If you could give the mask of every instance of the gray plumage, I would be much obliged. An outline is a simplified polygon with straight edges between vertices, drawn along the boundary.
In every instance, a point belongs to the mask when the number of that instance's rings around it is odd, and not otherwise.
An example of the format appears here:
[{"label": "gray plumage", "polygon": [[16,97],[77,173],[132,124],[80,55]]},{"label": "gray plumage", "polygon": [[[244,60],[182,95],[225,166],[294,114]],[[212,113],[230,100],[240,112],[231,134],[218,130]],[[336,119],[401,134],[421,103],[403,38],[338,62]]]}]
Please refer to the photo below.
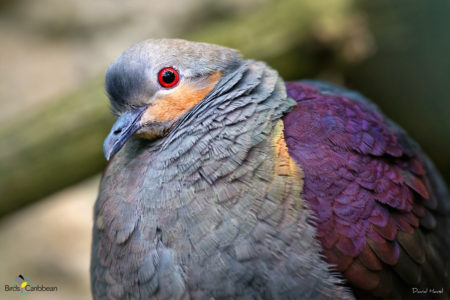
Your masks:
[{"label": "gray plumage", "polygon": [[155,82],[145,85],[145,75],[168,65],[177,65],[182,76],[193,80],[216,71],[224,73],[221,80],[206,97],[174,123],[167,135],[155,140],[131,138],[112,160],[104,174],[95,208],[91,270],[92,293],[95,299],[353,299],[351,293],[340,285],[341,279],[331,272],[319,253],[321,249],[315,237],[314,221],[305,201],[301,200],[302,181],[276,173],[275,149],[272,142],[278,120],[296,104],[287,97],[284,84],[276,72],[263,63],[240,59],[234,50],[211,45],[169,40],[149,40],[131,48],[108,70],[106,85],[115,107],[120,109],[141,104],[142,96],[151,97],[159,90]]}]

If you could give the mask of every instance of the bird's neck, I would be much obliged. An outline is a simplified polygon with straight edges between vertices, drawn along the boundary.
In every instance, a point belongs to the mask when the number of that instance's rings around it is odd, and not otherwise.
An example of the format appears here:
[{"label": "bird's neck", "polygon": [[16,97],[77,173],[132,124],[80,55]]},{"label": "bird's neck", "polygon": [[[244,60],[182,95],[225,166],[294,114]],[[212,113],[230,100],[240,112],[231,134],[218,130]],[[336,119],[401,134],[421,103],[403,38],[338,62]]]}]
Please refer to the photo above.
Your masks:
[{"label": "bird's neck", "polygon": [[246,152],[263,140],[267,138],[278,120],[295,106],[296,102],[288,97],[284,83],[276,71],[268,67],[265,63],[252,61],[244,61],[239,68],[224,75],[212,92],[178,121],[167,136],[155,145],[154,149],[158,156],[165,157],[160,162],[167,166],[177,161],[194,159],[196,155],[208,153],[212,158],[227,155],[234,156],[236,151]]},{"label": "bird's neck", "polygon": [[[150,142],[140,139],[132,139],[114,159],[110,167],[122,173],[131,168],[130,172],[140,175],[137,180],[142,181],[142,193],[155,196],[154,200],[143,202],[151,207],[163,207],[172,208],[182,206],[191,201],[194,194],[198,195],[209,186],[215,187],[218,180],[230,182],[246,173],[263,177],[272,176],[264,173],[275,167],[272,162],[275,148],[273,141],[280,132],[281,117],[295,106],[296,102],[288,97],[284,83],[275,71],[262,62],[244,61],[238,69],[224,76],[212,92],[177,123],[167,136],[155,142]],[[260,179],[248,177],[247,181]],[[183,193],[182,198],[176,195],[181,192]]]},{"label": "bird's neck", "polygon": [[282,116],[294,106],[295,102],[286,96],[284,83],[275,72],[261,63],[249,62],[245,70],[221,85],[218,94],[194,109],[164,138],[157,142],[150,142],[139,139],[131,139],[111,162],[102,180],[101,193],[96,205],[96,223],[102,239],[98,248],[112,251],[107,257],[114,256],[130,269],[129,274],[135,274],[134,266],[122,254],[122,248],[145,249],[132,259],[143,260],[149,252],[160,244],[173,250],[187,269],[201,264],[218,245],[245,268],[245,261],[257,254],[245,248],[245,243],[258,244],[263,254],[262,260],[277,254],[270,239],[279,236],[298,253],[302,253],[307,272],[302,275],[304,283],[313,286],[331,286],[338,281],[329,274],[328,268],[319,255],[320,247],[315,238],[316,231],[310,223],[311,212],[301,197],[303,186],[302,170],[290,159],[284,138]]}]

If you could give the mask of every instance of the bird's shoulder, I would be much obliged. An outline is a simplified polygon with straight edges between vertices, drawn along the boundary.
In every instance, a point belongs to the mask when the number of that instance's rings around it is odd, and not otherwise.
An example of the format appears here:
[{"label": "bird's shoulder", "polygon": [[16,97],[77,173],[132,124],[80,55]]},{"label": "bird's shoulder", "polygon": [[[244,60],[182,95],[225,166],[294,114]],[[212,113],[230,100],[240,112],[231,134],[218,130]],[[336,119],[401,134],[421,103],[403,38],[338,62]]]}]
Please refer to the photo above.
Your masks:
[{"label": "bird's shoulder", "polygon": [[443,294],[436,295],[445,297],[449,290],[450,208],[450,199],[445,185],[431,162],[416,143],[398,126],[382,114],[376,106],[359,94],[326,83],[313,81],[286,82],[287,94],[297,102],[297,106],[284,117],[284,134],[290,155],[305,173],[303,195],[316,216],[317,235],[321,243],[327,261],[331,264],[346,278],[357,294],[365,296],[391,296],[397,294],[413,298],[411,287],[444,289]]}]

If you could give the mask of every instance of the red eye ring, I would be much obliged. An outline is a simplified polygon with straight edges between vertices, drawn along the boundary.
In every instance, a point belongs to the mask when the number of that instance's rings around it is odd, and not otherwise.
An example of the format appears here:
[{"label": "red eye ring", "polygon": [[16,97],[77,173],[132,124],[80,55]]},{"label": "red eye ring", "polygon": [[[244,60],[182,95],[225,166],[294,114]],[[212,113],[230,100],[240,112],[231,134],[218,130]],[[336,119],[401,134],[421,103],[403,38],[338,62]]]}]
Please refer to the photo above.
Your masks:
[{"label": "red eye ring", "polygon": [[158,80],[160,85],[165,88],[169,88],[175,86],[179,81],[179,76],[178,71],[171,67],[166,67],[162,69],[161,69],[158,74]]}]

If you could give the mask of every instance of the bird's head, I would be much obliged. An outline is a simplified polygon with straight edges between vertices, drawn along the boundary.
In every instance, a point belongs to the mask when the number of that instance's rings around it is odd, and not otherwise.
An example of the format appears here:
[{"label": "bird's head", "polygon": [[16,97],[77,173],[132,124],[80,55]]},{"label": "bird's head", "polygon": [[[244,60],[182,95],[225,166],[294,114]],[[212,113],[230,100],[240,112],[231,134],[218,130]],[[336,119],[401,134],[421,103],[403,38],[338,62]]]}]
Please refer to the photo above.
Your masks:
[{"label": "bird's head", "polygon": [[237,51],[216,45],[172,39],[152,39],[134,45],[125,51],[108,69],[106,73],[105,87],[109,97],[114,113],[119,117],[104,142],[104,153],[107,161],[119,150],[131,136],[137,136],[148,139],[153,139],[161,137],[168,133],[177,120],[206,97],[217,85],[222,79],[239,65],[240,56]]}]

